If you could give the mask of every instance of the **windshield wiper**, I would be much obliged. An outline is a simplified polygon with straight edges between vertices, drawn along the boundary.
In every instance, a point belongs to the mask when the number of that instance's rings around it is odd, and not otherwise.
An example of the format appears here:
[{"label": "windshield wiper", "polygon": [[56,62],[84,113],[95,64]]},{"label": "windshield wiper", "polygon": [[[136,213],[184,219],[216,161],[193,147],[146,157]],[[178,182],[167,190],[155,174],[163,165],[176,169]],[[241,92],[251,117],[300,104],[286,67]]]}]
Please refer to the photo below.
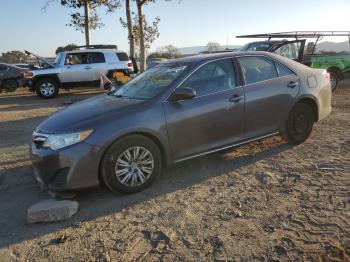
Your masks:
[{"label": "windshield wiper", "polygon": [[114,95],[115,97],[120,98],[130,98],[128,96],[122,95]]}]

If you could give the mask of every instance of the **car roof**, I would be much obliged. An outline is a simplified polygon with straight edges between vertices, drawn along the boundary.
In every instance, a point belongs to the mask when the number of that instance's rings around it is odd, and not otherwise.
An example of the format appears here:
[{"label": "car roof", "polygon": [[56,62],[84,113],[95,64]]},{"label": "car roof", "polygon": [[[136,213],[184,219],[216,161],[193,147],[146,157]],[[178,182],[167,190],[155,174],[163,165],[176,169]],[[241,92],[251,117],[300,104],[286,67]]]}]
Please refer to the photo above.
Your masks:
[{"label": "car roof", "polygon": [[24,68],[21,68],[13,64],[1,63],[0,64],[2,66],[3,66],[16,69],[21,69],[21,70]]},{"label": "car roof", "polygon": [[312,69],[300,63],[285,57],[279,55],[274,53],[263,51],[236,51],[232,52],[217,53],[207,54],[201,54],[182,58],[168,61],[169,62],[162,63],[164,66],[178,63],[191,64],[201,64],[207,62],[212,61],[223,58],[228,58],[244,56],[264,56],[274,60],[286,66],[291,69],[291,70],[300,74],[309,72],[316,69]]},{"label": "car roof", "polygon": [[169,61],[170,62],[178,62],[189,63],[206,61],[218,59],[228,57],[234,57],[246,55],[263,55],[271,57],[272,56],[270,52],[258,51],[233,51],[231,52],[214,53],[204,54],[200,54],[181,58]]},{"label": "car roof", "polygon": [[113,49],[78,49],[76,50],[68,51],[64,51],[60,53],[79,53],[96,52],[111,52],[115,53],[113,52],[120,53],[127,53],[121,50]]}]

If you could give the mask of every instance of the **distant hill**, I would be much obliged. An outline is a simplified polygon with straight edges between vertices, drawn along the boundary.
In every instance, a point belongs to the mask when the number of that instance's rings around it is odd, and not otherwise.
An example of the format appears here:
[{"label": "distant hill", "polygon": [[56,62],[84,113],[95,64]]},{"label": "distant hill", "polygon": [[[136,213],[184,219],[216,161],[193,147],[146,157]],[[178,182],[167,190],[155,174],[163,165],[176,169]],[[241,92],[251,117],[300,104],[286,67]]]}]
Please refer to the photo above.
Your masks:
[{"label": "distant hill", "polygon": [[[340,42],[337,43],[335,42],[324,41],[317,44],[317,52],[322,52],[320,51],[329,52],[350,52],[350,45],[348,41]],[[208,49],[207,48],[206,46],[193,46],[191,47],[186,47],[178,48],[180,54],[184,55],[197,54]],[[228,48],[231,49],[236,49],[242,47],[239,45],[229,45]],[[227,48],[227,46],[221,46],[221,50]]]},{"label": "distant hill", "polygon": [[[191,46],[193,47],[188,47],[178,48],[178,51],[183,55],[198,54],[200,52],[208,50],[206,46]],[[235,49],[240,47],[242,46],[236,45],[231,45],[227,46],[221,46],[221,49],[224,49],[228,47],[230,49]]]},{"label": "distant hill", "polygon": [[350,45],[349,41],[339,42],[338,43],[326,41],[325,42],[321,42],[318,44],[317,45],[316,51],[318,52],[322,51],[333,52],[341,52],[345,51],[346,52],[350,52]]}]

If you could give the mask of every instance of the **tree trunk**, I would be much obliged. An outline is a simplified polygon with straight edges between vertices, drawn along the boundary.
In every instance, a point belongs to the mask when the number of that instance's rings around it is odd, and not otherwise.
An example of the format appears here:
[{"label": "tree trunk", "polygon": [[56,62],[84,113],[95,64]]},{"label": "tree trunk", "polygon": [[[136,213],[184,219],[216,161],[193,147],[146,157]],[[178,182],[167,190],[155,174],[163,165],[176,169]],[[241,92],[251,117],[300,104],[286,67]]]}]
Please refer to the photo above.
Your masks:
[{"label": "tree trunk", "polygon": [[126,13],[128,29],[129,47],[130,54],[130,58],[135,58],[135,44],[133,28],[133,22],[131,16],[130,1],[132,0],[126,0]]},{"label": "tree trunk", "polygon": [[85,27],[85,36],[86,46],[90,46],[90,33],[89,16],[89,11],[90,13],[89,6],[89,0],[84,0],[84,5]]},{"label": "tree trunk", "polygon": [[144,17],[142,8],[143,4],[143,1],[141,0],[136,0],[138,12],[139,31],[140,45],[140,60],[141,58],[140,65],[140,70],[141,72],[145,71],[146,67],[146,53],[144,31]]}]

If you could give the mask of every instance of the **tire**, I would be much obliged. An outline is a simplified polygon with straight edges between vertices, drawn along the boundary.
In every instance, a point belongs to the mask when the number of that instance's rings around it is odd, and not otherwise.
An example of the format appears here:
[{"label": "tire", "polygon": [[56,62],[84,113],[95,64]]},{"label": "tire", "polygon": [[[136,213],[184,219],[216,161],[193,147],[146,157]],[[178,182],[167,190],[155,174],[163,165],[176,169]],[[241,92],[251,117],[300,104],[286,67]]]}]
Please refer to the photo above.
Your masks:
[{"label": "tire", "polygon": [[18,82],[16,80],[12,79],[8,79],[3,82],[2,87],[5,91],[10,92],[15,92],[18,87]]},{"label": "tire", "polygon": [[[160,176],[162,168],[162,157],[159,147],[150,139],[140,135],[130,135],[115,142],[106,152],[101,163],[101,176],[105,185],[113,192],[117,193],[118,192],[128,194],[138,192],[148,187],[156,178]],[[139,153],[134,163],[134,157],[127,154],[127,151],[133,155],[136,152],[138,147]],[[144,158],[140,157],[144,154]]]},{"label": "tire", "polygon": [[334,70],[330,70],[328,71],[330,75],[331,89],[333,93],[337,88],[340,80],[340,73],[338,71]]},{"label": "tire", "polygon": [[42,98],[48,99],[53,98],[57,96],[59,92],[59,85],[57,81],[51,78],[42,78],[44,79],[39,79],[35,84],[35,88],[37,95],[41,97]]},{"label": "tire", "polygon": [[313,110],[309,105],[302,103],[297,103],[294,107],[290,113],[287,121],[285,131],[285,135],[289,143],[295,145],[302,143],[309,137],[312,131],[313,126],[315,118]]}]

